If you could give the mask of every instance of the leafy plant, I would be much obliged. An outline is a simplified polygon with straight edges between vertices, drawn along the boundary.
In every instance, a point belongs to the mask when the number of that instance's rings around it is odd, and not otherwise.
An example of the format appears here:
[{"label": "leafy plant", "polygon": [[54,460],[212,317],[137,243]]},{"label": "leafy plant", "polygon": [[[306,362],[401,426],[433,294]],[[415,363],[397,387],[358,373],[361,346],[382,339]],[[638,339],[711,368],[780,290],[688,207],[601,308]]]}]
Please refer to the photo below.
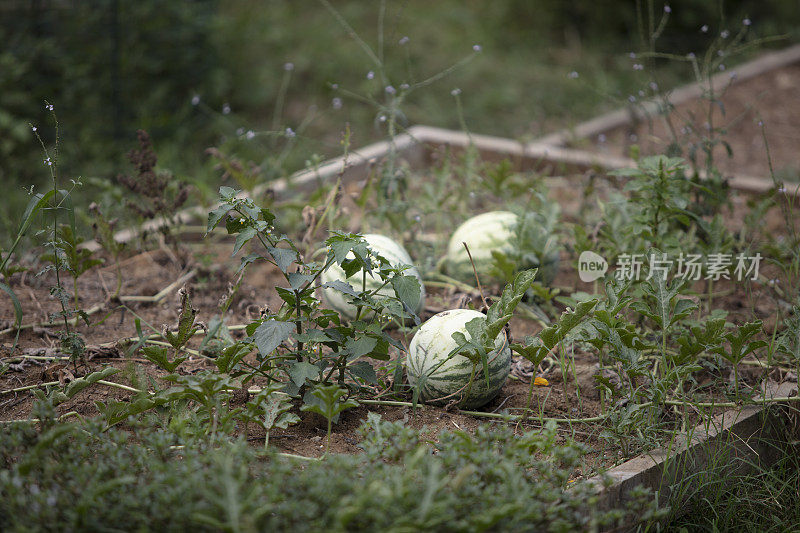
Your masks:
[{"label": "leafy plant", "polygon": [[80,246],[84,239],[74,234],[74,225],[62,224],[58,229],[54,242],[54,252],[41,256],[43,260],[49,261],[69,272],[73,279],[73,288],[74,308],[79,310],[79,302],[78,279],[86,272],[95,266],[103,263],[102,259],[94,258],[91,250]]},{"label": "leafy plant", "polygon": [[[183,287],[180,291],[181,304],[176,333],[172,332],[169,327],[164,327],[163,335],[172,349],[172,358],[170,360],[169,347],[158,345],[148,345],[141,348],[142,354],[149,360],[168,372],[174,372],[177,367],[187,359],[188,355],[179,355],[183,349],[200,328],[195,323],[197,310],[192,307],[190,298],[187,289]],[[144,338],[140,338],[140,342],[144,342]]]},{"label": "leafy plant", "polygon": [[754,339],[762,330],[762,321],[757,320],[738,327],[734,331],[726,333],[722,336],[728,344],[727,347],[723,345],[714,348],[710,351],[719,355],[732,364],[734,373],[734,384],[736,397],[739,398],[739,364],[746,356],[758,349],[767,346],[767,341]]},{"label": "leafy plant", "polygon": [[352,399],[341,399],[347,394],[346,390],[341,388],[337,385],[332,384],[330,385],[318,385],[311,389],[310,394],[314,399],[313,403],[307,401],[300,410],[313,412],[322,416],[327,420],[327,425],[326,456],[330,446],[332,426],[333,419],[344,411],[359,406],[358,402]]},{"label": "leafy plant", "polygon": [[300,421],[299,417],[295,414],[290,412],[293,406],[290,396],[280,391],[280,386],[273,384],[263,389],[254,395],[253,399],[246,403],[244,416],[246,420],[256,422],[264,428],[265,432],[264,448],[268,447],[270,431],[275,428],[280,428],[284,429]]}]

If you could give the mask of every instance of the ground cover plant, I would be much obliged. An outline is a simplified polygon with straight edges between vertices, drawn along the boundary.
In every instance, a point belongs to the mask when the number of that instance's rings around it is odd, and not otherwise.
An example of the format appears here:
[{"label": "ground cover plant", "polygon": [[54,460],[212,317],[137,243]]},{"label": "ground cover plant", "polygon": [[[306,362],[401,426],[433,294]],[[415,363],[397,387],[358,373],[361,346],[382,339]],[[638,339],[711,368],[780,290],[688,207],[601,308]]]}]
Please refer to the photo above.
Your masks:
[{"label": "ground cover plant", "polygon": [[[337,90],[371,107],[389,140],[385,154],[354,180],[345,167],[353,151],[349,127],[342,134],[343,167],[307,195],[264,192],[262,172],[222,149],[213,152],[227,180],[200,219],[175,215],[189,194],[182,181],[161,167],[145,131],[128,157],[134,171],[121,177],[134,213],[163,222],[158,232],[140,232],[124,246],[106,209],[95,206],[85,217],[95,225],[96,244],[85,246],[78,228],[80,181],[61,176],[59,125],[51,105],[55,143],[41,142],[52,187],[33,196],[2,261],[6,340],[0,365],[3,469],[0,473],[4,529],[45,528],[49,522],[86,530],[136,522],[145,528],[231,530],[302,527],[373,530],[390,526],[427,529],[596,529],[665,516],[645,492],[624,508],[604,509],[586,479],[631,457],[675,441],[723,410],[753,404],[796,402],[796,395],[765,400],[762,390],[798,378],[799,264],[792,187],[768,171],[774,188],[757,198],[730,189],[712,162],[724,143],[707,141],[704,176],[697,161],[680,153],[636,155],[636,167],[605,173],[554,172],[546,160],[523,172],[514,161],[485,161],[476,145],[429,149],[430,166],[415,168],[395,142],[403,130],[404,98],[443,79],[451,68],[417,82],[391,79],[379,46],[374,50],[330,3],[322,4],[376,66],[372,73],[383,85],[380,97],[343,86]],[[462,383],[445,393],[424,388],[434,373],[408,376],[415,334],[435,316],[453,310],[468,311],[469,319],[449,335],[437,369],[460,357]],[[372,243],[370,233],[386,235],[405,248],[412,263]],[[604,276],[583,279],[585,253],[613,268]],[[497,224],[478,225],[453,241],[457,226],[487,211]],[[275,154],[292,146],[295,130],[271,131]],[[42,247],[22,256],[23,235],[38,230]],[[468,134],[458,89],[452,91],[457,113]],[[766,474],[777,491],[793,479]],[[485,385],[492,390],[473,405],[468,399]],[[95,471],[74,467],[92,458],[100,467]],[[655,12],[650,5],[650,18],[663,22],[671,11]]]}]

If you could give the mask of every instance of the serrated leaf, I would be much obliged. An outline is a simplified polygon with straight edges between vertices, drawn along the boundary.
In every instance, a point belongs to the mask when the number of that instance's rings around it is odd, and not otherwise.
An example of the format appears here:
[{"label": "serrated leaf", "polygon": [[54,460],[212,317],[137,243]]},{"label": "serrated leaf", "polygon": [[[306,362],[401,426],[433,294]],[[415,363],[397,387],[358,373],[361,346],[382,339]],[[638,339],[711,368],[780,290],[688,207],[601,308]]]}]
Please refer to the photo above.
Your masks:
[{"label": "serrated leaf", "polygon": [[297,290],[313,281],[316,275],[309,273],[304,273],[295,272],[287,274],[288,280],[292,289]]},{"label": "serrated leaf", "polygon": [[325,288],[330,288],[351,296],[357,296],[359,295],[352,286],[348,283],[344,281],[340,280],[334,280],[320,285]]},{"label": "serrated leaf", "polygon": [[254,340],[261,356],[267,357],[285,341],[289,338],[294,331],[296,331],[296,327],[293,323],[275,320],[271,318],[261,323],[255,330],[253,334]]},{"label": "serrated leaf", "polygon": [[409,311],[414,312],[418,307],[421,295],[421,289],[419,281],[415,276],[407,275],[400,275],[392,277],[391,284],[397,297]]},{"label": "serrated leaf", "polygon": [[266,246],[267,250],[270,254],[278,267],[282,272],[286,273],[288,269],[297,259],[297,253],[291,249]]},{"label": "serrated leaf", "polygon": [[538,269],[530,269],[518,273],[514,278],[511,283],[507,284],[502,292],[500,300],[494,303],[489,309],[487,313],[486,324],[486,334],[489,340],[493,341],[500,333],[503,328],[511,318],[517,305],[533,282]]}]

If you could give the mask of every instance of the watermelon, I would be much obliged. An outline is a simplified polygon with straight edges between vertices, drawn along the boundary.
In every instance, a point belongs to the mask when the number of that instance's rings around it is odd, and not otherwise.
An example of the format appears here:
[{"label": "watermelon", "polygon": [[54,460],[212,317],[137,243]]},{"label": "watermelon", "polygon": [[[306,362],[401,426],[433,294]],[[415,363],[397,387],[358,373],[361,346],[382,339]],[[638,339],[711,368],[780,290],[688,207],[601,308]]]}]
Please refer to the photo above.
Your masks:
[{"label": "watermelon", "polygon": [[[492,268],[494,260],[491,251],[497,251],[510,256],[519,255],[517,240],[517,228],[520,218],[514,213],[507,211],[492,211],[470,218],[457,228],[450,239],[444,264],[447,275],[463,282],[475,284],[472,264],[463,243],[467,244],[481,281],[486,282],[504,281],[493,276]],[[533,237],[545,242],[545,257],[544,262],[537,257],[525,256],[520,267],[525,268],[540,268],[536,279],[546,284],[551,283],[558,271],[559,255],[555,241],[542,234],[547,228],[532,228],[528,225],[523,233],[523,238]]]},{"label": "watermelon", "polygon": [[[422,278],[417,268],[413,266],[412,260],[403,246],[390,238],[379,234],[366,234],[362,237],[368,244],[371,250],[387,259],[391,265],[396,267],[405,265],[412,266],[403,273],[416,277],[420,285],[420,299],[414,312],[418,315],[424,307],[425,293]],[[350,303],[351,297],[335,289],[323,287],[322,292],[328,307],[336,311],[343,317],[351,320],[355,319],[358,307]],[[362,290],[362,270],[358,271],[350,277],[345,279],[345,273],[339,265],[335,263],[321,274],[320,281],[322,285],[335,280],[347,281],[358,293]],[[367,273],[365,287],[367,291],[372,291],[381,286],[382,282],[378,274]],[[392,284],[388,284],[379,290],[377,294],[383,296],[394,297],[395,293]],[[363,319],[370,316],[362,312]],[[351,252],[349,258],[353,257]]]},{"label": "watermelon", "polygon": [[466,323],[477,317],[486,317],[476,310],[456,309],[438,313],[426,321],[419,329],[411,341],[405,364],[409,382],[412,387],[418,388],[421,401],[438,405],[443,405],[455,402],[461,408],[470,409],[482,406],[494,398],[505,383],[510,372],[512,356],[506,333],[502,332],[495,340],[495,349],[488,354],[489,379],[488,388],[483,366],[479,363],[475,364],[468,358],[459,354],[447,357],[458,345],[451,335],[458,330],[470,339],[465,327]]}]

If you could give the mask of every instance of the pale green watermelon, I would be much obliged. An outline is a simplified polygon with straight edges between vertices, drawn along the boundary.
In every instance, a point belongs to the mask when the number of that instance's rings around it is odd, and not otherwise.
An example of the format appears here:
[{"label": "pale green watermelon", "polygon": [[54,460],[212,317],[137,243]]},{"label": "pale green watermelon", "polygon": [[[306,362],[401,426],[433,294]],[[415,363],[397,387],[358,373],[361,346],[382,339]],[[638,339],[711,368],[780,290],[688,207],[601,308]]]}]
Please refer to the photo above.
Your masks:
[{"label": "pale green watermelon", "polygon": [[[419,387],[420,399],[424,402],[439,405],[444,405],[456,401],[458,406],[465,409],[470,409],[482,406],[494,398],[504,385],[510,372],[511,360],[511,352],[505,332],[501,333],[495,341],[495,350],[489,353],[489,383],[488,387],[482,366],[473,364],[467,357],[457,354],[448,359],[448,354],[458,346],[451,335],[458,330],[470,338],[465,328],[466,323],[475,318],[485,316],[477,311],[465,309],[453,309],[436,314],[423,324],[412,339],[405,363],[409,382],[412,387]],[[474,374],[472,384],[468,387],[473,370]]]},{"label": "pale green watermelon", "polygon": [[[424,307],[425,293],[423,282],[421,276],[404,247],[388,237],[377,234],[365,234],[363,237],[373,251],[386,258],[392,266],[408,265],[412,268],[405,270],[405,274],[415,276],[420,283],[420,299],[415,313],[419,314]],[[357,307],[349,303],[350,297],[335,289],[322,287],[322,293],[329,307],[338,312],[342,317],[352,320],[356,317]],[[345,273],[339,265],[335,263],[320,275],[321,284],[337,280],[347,281],[358,293],[362,290],[362,271],[360,270],[349,278],[345,279]],[[366,290],[374,290],[382,284],[379,275],[368,273],[366,277]],[[393,287],[389,284],[378,291],[379,296],[395,296]],[[362,318],[369,316],[362,313]]]},{"label": "pale green watermelon", "polygon": [[[475,279],[472,265],[463,243],[467,244],[480,279],[484,282],[502,281],[495,278],[492,274],[493,257],[491,251],[497,251],[509,255],[514,252],[514,243],[519,217],[514,213],[506,211],[492,211],[470,218],[457,228],[450,239],[445,260],[445,270],[448,276],[475,285]],[[534,260],[524,262],[523,268],[539,268],[537,279],[548,285],[554,278],[558,271],[559,257],[558,248],[549,242],[547,255],[544,261]]]}]

